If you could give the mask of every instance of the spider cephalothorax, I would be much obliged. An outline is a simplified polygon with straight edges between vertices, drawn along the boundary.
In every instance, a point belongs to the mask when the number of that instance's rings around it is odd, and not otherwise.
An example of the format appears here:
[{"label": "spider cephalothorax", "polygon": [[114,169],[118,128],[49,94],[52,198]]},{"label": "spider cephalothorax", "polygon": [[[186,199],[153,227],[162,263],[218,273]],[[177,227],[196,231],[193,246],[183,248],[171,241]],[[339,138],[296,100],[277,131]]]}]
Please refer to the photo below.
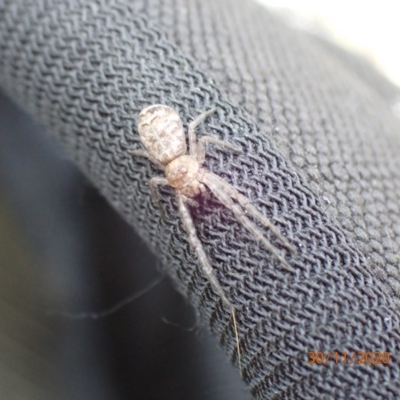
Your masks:
[{"label": "spider cephalothorax", "polygon": [[166,166],[165,171],[166,178],[171,186],[175,188],[181,195],[191,198],[196,196],[205,190],[205,188],[202,182],[204,176],[205,170],[201,168],[199,162],[194,158],[188,155],[182,155],[172,161]]}]

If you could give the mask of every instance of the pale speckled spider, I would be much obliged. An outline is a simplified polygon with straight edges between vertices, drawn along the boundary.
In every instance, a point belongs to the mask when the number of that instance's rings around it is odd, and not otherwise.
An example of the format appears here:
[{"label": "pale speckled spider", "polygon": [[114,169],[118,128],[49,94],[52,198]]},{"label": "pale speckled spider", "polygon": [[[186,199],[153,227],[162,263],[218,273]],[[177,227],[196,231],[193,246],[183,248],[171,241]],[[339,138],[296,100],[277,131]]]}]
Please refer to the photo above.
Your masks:
[{"label": "pale speckled spider", "polygon": [[204,136],[196,140],[195,129],[206,117],[217,110],[213,109],[198,115],[189,125],[188,131],[189,141],[189,154],[187,154],[187,147],[182,122],[177,112],[165,105],[152,105],[143,109],[139,114],[138,129],[141,141],[147,150],[132,150],[133,155],[146,157],[165,172],[165,177],[154,177],[149,181],[149,185],[153,199],[158,203],[158,193],[156,189],[158,185],[168,185],[174,188],[177,197],[179,212],[191,246],[195,250],[203,272],[216,292],[227,306],[234,310],[221,287],[213,271],[210,263],[197,234],[187,205],[193,202],[192,198],[204,192],[208,188],[224,206],[230,209],[246,229],[258,240],[279,260],[288,267],[287,261],[271,243],[264,236],[261,230],[248,218],[247,214],[269,229],[280,240],[281,244],[291,251],[295,250],[268,219],[253,206],[247,198],[223,179],[202,167],[205,157],[205,144],[210,143],[226,147],[235,151],[240,151],[230,144],[219,139],[208,136]]}]

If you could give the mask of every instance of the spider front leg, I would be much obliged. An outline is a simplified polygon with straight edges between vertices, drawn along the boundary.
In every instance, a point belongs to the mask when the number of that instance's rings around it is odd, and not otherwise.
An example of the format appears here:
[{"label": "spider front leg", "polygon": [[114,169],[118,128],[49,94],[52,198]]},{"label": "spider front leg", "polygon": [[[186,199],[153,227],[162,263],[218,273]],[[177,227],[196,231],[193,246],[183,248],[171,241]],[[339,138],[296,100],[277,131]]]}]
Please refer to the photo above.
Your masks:
[{"label": "spider front leg", "polygon": [[188,241],[192,248],[196,253],[200,265],[203,273],[210,283],[214,290],[219,296],[227,307],[228,306],[232,311],[233,307],[230,302],[227,298],[216,277],[215,276],[206,254],[200,241],[197,235],[195,227],[188,208],[185,202],[185,197],[184,197],[177,193],[178,207],[182,222],[188,236]]},{"label": "spider front leg", "polygon": [[[262,232],[246,215],[240,205],[236,204],[233,200],[238,193],[231,185],[215,174],[208,172],[204,174],[203,182],[208,186],[211,191],[223,205],[231,210],[237,219],[256,239],[260,241],[267,250],[271,253],[284,265],[290,269],[290,266],[283,256],[279,253],[278,249],[265,238]],[[268,219],[264,217],[267,222],[270,229],[272,225]],[[249,207],[245,207],[246,211],[248,211]],[[285,239],[284,243],[287,243]],[[280,237],[282,237],[279,232]]]},{"label": "spider front leg", "polygon": [[177,192],[178,207],[182,222],[188,235],[188,240],[190,245],[197,255],[197,257],[203,273],[210,283],[214,290],[219,296],[223,302],[230,310],[232,316],[233,326],[236,342],[237,357],[239,369],[242,375],[241,360],[241,353],[239,335],[237,320],[236,315],[236,310],[227,298],[214,273],[201,243],[197,235],[194,224],[189,212],[188,208],[184,202],[188,199]]},{"label": "spider front leg", "polygon": [[162,219],[165,220],[165,213],[161,205],[159,197],[158,186],[169,186],[169,183],[167,179],[162,177],[154,177],[149,180],[149,186],[152,199],[160,211]]},{"label": "spider front leg", "polygon": [[240,193],[234,188],[229,185],[229,190],[231,197],[236,199],[243,208],[255,219],[256,219],[273,233],[280,240],[281,244],[287,248],[290,252],[296,253],[295,247],[291,245],[275,226],[271,222],[270,220],[261,213],[250,203],[249,199]]},{"label": "spider front leg", "polygon": [[214,184],[220,187],[223,187],[224,191],[232,198],[238,201],[242,208],[256,220],[257,220],[268,229],[280,240],[281,244],[287,248],[287,249],[295,254],[296,250],[287,240],[276,227],[272,224],[270,220],[266,217],[253,206],[248,198],[242,194],[236,189],[217,175],[209,173],[208,179],[214,182]]}]

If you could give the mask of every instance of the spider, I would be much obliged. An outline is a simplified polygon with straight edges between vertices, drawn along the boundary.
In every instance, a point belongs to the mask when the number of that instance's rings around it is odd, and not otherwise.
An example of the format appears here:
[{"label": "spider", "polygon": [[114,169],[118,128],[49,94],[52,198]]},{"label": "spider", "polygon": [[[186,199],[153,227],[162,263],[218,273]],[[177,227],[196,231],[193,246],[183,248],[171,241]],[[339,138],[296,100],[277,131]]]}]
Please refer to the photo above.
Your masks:
[{"label": "spider", "polygon": [[281,262],[288,267],[287,261],[271,243],[264,236],[261,230],[246,216],[248,215],[269,229],[280,241],[282,245],[291,251],[295,250],[271,222],[250,203],[249,199],[220,177],[202,167],[205,160],[205,147],[207,143],[218,145],[239,152],[241,151],[229,143],[210,136],[203,136],[196,141],[195,128],[208,116],[218,110],[215,108],[198,115],[188,126],[189,150],[188,155],[184,131],[181,119],[178,113],[169,106],[156,104],[145,108],[140,112],[138,120],[138,130],[140,138],[146,150],[132,150],[131,154],[148,158],[160,169],[164,171],[166,177],[154,177],[150,179],[149,186],[154,202],[159,206],[159,200],[157,187],[161,185],[172,186],[175,190],[179,212],[191,246],[197,254],[198,260],[204,274],[220,298],[232,311],[237,343],[239,365],[240,367],[240,349],[234,308],[221,287],[212,269],[210,262],[198,237],[187,205],[197,205],[193,198],[206,192],[207,187],[222,204],[233,212],[235,216],[248,231],[269,251]]}]

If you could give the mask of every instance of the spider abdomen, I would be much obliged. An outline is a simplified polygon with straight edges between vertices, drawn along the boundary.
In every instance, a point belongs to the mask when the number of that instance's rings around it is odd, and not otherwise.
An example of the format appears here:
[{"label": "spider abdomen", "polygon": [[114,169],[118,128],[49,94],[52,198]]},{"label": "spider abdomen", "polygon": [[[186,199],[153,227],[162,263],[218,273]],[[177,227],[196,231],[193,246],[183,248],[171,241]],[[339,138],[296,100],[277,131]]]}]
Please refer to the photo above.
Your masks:
[{"label": "spider abdomen", "polygon": [[184,155],[187,150],[185,135],[182,123],[178,113],[170,107],[163,105],[153,105],[143,109],[139,114],[138,125],[139,134],[142,142],[151,156],[162,164],[165,165],[180,156]]}]

